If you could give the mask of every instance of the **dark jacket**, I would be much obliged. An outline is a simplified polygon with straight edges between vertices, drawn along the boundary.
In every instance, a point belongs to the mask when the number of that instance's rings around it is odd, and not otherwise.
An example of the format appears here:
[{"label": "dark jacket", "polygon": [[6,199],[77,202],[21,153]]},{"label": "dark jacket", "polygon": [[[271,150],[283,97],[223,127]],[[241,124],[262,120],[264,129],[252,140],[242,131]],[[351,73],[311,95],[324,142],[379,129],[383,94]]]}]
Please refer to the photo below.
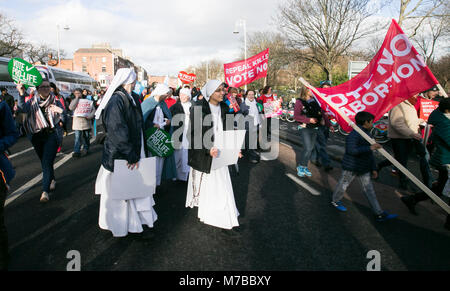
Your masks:
[{"label": "dark jacket", "polygon": [[[365,174],[372,171],[376,170],[375,158],[368,142],[354,129],[346,138],[346,150],[342,162],[342,169],[353,172],[359,175]],[[359,127],[364,131],[370,136],[370,132],[362,127]]]},{"label": "dark jacket", "polygon": [[0,100],[1,99],[6,102],[10,109],[12,113],[14,112],[14,108],[15,102],[14,97],[7,93],[6,94],[5,96],[0,96]]},{"label": "dark jacket", "polygon": [[4,179],[7,184],[12,180],[15,175],[14,169],[5,153],[7,149],[17,142],[18,134],[10,109],[6,102],[0,102],[0,179]]},{"label": "dark jacket", "polygon": [[[313,99],[313,100],[309,102],[301,99],[297,99],[295,104],[294,111],[294,118],[297,122],[306,124],[306,128],[315,128],[320,126],[320,122],[323,117],[323,113],[321,109],[319,104]],[[316,118],[318,122],[313,125],[310,121],[311,118]]]},{"label": "dark jacket", "polygon": [[[120,86],[112,96],[102,113],[102,120],[106,134],[103,151],[102,164],[104,168],[110,171],[114,171],[114,160],[118,159],[125,160],[130,164],[134,164],[140,160],[142,141],[144,134],[143,119],[141,107],[139,101],[133,96],[135,104],[129,99],[128,93]],[[121,95],[120,92],[126,96]]]},{"label": "dark jacket", "polygon": [[179,122],[175,122],[178,124],[171,123],[173,133],[178,132],[176,131],[181,130],[181,133],[177,142],[181,144],[183,139],[184,132],[184,128],[185,124],[184,125],[185,117],[185,113],[182,105],[180,100],[178,100],[174,105],[170,107],[170,109],[173,119],[176,115]]},{"label": "dark jacket", "polygon": [[434,126],[432,135],[432,139],[434,147],[434,151],[431,158],[430,163],[433,165],[438,167],[446,164],[450,164],[450,119],[445,116],[438,108],[431,113],[428,120],[428,123]]},{"label": "dark jacket", "polygon": [[[211,114],[209,103],[204,97],[202,100],[197,101],[195,105],[190,108],[190,121],[189,136],[188,165],[194,169],[201,172],[207,173],[209,174],[211,170],[212,158],[210,154],[211,147],[205,147],[203,140],[204,134],[210,130],[213,131],[213,125],[207,125],[203,122],[206,116]],[[230,108],[223,102],[220,103],[221,111],[221,115],[223,127],[223,130],[226,130],[226,117]],[[199,113],[201,111],[201,128],[199,128],[199,124],[195,123],[196,120],[195,115]],[[195,141],[202,143],[199,145],[195,144]],[[200,148],[196,150],[196,146],[200,146]],[[197,122],[199,122],[200,118],[197,118]],[[214,142],[214,135],[212,139]],[[227,130],[233,130],[232,128]]]}]

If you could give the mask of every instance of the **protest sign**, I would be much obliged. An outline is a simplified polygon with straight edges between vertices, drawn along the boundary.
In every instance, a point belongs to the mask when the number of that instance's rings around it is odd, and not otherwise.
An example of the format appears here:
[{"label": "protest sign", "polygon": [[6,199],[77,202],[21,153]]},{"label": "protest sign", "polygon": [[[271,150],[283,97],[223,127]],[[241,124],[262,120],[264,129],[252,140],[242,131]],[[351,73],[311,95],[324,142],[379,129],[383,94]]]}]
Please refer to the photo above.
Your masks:
[{"label": "protest sign", "polygon": [[14,58],[9,61],[8,66],[8,70],[9,74],[13,80],[17,83],[22,83],[26,87],[36,87],[42,83],[42,77],[39,71],[32,65],[24,60],[18,58]]},{"label": "protest sign", "polygon": [[327,88],[316,88],[320,95],[315,94],[322,108],[335,117],[341,127],[348,132],[352,129],[349,125],[330,105],[333,105],[354,122],[354,118],[357,112],[364,111],[372,113],[375,117],[375,121],[382,117],[385,113],[398,104],[412,96],[433,87],[438,82],[420,56],[407,37],[396,22],[393,19],[381,48],[365,69],[352,79],[338,86]]},{"label": "protest sign", "polygon": [[264,103],[264,113],[266,118],[270,118],[278,116],[282,114],[282,112],[281,103],[277,100],[273,100],[275,101],[271,101]]},{"label": "protest sign", "polygon": [[266,50],[250,58],[236,62],[224,64],[224,68],[225,78],[227,84],[232,87],[240,87],[244,85],[249,84],[256,80],[267,76],[268,66],[269,53],[269,49]]},{"label": "protest sign", "polygon": [[146,143],[147,149],[151,152],[153,156],[163,157],[167,157],[173,154],[174,150],[172,143],[170,134],[158,128],[152,127],[146,131]]},{"label": "protest sign", "polygon": [[189,74],[183,71],[180,71],[178,75],[178,78],[185,84],[193,83],[195,81],[196,77],[196,75],[192,73]]},{"label": "protest sign", "polygon": [[439,104],[439,102],[431,100],[426,99],[424,98],[420,98],[419,113],[419,118],[427,122],[430,115],[434,110],[438,108]]},{"label": "protest sign", "polygon": [[228,99],[230,103],[233,108],[233,110],[236,114],[240,109],[240,107],[236,99],[233,95],[231,95],[231,94],[227,96],[227,100]]},{"label": "protest sign", "polygon": [[80,99],[76,108],[73,115],[75,117],[82,117],[86,118],[90,115],[91,115],[93,108],[93,101],[91,101],[87,99]]}]

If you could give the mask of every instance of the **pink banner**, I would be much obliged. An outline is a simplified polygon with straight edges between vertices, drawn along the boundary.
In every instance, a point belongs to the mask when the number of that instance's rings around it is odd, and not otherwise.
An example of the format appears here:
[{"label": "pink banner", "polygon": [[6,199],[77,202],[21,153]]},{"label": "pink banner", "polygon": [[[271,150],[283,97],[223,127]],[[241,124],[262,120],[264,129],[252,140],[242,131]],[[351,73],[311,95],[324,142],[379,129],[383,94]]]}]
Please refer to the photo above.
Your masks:
[{"label": "pink banner", "polygon": [[352,79],[338,86],[327,88],[316,88],[325,97],[317,96],[317,100],[321,103],[322,108],[335,117],[341,127],[349,132],[351,128],[340,115],[329,106],[330,103],[339,108],[342,113],[346,115],[353,121],[356,114],[361,111],[366,111],[372,113],[375,117],[375,122],[392,108],[412,96],[428,89],[438,83],[438,82],[415,49],[407,37],[403,32],[395,20],[393,20],[381,48],[372,60],[364,70]]},{"label": "pink banner", "polygon": [[266,50],[250,58],[236,62],[224,64],[225,79],[227,84],[232,87],[240,87],[251,83],[256,80],[267,76],[269,53],[269,49]]}]

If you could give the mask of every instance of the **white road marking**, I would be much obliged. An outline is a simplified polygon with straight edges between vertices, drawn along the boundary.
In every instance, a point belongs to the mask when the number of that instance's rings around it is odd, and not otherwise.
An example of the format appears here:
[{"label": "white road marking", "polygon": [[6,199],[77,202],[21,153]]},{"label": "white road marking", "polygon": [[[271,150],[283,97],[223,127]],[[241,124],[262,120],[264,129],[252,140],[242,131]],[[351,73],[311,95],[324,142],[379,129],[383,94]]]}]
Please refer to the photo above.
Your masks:
[{"label": "white road marking", "polygon": [[[41,181],[43,177],[43,176],[42,172],[40,174],[15,191],[10,195],[7,198],[5,203],[5,207],[11,203],[22,195]],[[69,160],[73,157],[72,156],[73,152],[72,153],[65,155],[65,157],[58,161],[54,166],[54,170],[55,170],[64,164]],[[90,142],[92,143],[95,139],[96,138],[92,138]]]},{"label": "white road marking", "polygon": [[10,160],[11,159],[15,157],[30,151],[34,149],[33,148],[34,147],[29,148],[20,152],[9,156]]},{"label": "white road marking", "polygon": [[308,191],[313,195],[315,196],[319,196],[322,195],[318,191],[311,187],[309,185],[302,181],[297,177],[290,173],[289,173],[285,175],[288,177],[296,183],[301,186]]}]

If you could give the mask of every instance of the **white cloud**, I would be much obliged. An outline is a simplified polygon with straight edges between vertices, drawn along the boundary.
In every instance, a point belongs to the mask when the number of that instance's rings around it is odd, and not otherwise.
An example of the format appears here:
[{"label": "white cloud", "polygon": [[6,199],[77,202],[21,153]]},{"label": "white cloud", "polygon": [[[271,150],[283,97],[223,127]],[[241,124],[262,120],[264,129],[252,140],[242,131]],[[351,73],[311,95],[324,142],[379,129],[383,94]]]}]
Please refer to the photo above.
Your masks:
[{"label": "white cloud", "polygon": [[[149,1],[140,0],[130,1],[107,0],[93,1],[72,0],[67,2],[55,2],[49,5],[44,1],[28,0],[36,9],[30,10],[31,16],[16,21],[22,28],[29,40],[38,43],[48,43],[56,46],[56,25],[58,21],[61,26],[69,25],[70,31],[60,30],[61,49],[65,50],[70,57],[77,48],[90,47],[93,43],[108,42],[114,47],[123,49],[125,55],[130,56],[135,63],[146,68],[149,73],[157,75],[169,73],[173,75],[188,66],[197,64],[206,59],[219,58],[225,61],[232,61],[239,56],[239,50],[243,47],[241,35],[233,35],[235,21],[239,18],[246,18],[248,32],[271,29],[271,17],[279,2],[275,0],[244,1],[234,0],[194,0],[189,2],[181,0]],[[8,9],[10,17],[16,17],[11,12],[19,14],[18,10]]]}]

